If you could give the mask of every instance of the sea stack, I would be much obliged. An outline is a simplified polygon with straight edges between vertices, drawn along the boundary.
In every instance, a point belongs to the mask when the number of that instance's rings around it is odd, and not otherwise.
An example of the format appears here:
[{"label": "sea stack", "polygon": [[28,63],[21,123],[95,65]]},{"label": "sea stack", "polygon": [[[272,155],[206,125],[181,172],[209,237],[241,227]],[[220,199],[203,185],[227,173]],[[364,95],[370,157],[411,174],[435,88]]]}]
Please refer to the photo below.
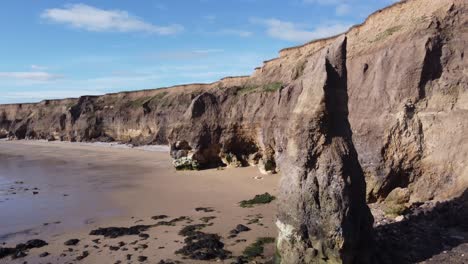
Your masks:
[{"label": "sea stack", "polygon": [[284,136],[285,148],[279,159],[279,167],[282,174],[278,219],[277,223],[279,234],[277,243],[278,257],[281,263],[370,263],[371,250],[370,245],[373,219],[365,200],[365,181],[352,140],[352,134],[348,120],[346,68],[346,37],[340,37],[329,47],[313,55],[305,66],[306,72],[296,84],[301,91],[291,115],[287,131]]}]

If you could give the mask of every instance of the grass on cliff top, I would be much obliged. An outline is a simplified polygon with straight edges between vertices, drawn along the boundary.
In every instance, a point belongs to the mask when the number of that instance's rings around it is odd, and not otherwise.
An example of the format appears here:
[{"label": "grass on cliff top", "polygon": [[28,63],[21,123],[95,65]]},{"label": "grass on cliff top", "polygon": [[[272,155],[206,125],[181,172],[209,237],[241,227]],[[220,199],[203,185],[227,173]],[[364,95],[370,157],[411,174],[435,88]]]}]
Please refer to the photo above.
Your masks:
[{"label": "grass on cliff top", "polygon": [[154,102],[158,102],[166,96],[168,92],[160,92],[153,96],[149,96],[141,97],[135,100],[129,102],[129,106],[132,107],[140,107],[147,103],[154,101]]},{"label": "grass on cliff top", "polygon": [[271,202],[276,199],[276,197],[269,194],[269,193],[265,193],[263,194],[257,195],[252,199],[248,200],[244,200],[240,202],[240,206],[243,208],[249,208],[255,206],[253,205],[262,204],[267,204]]},{"label": "grass on cliff top", "polygon": [[275,242],[275,238],[271,237],[262,237],[257,239],[254,243],[245,248],[243,252],[243,256],[249,259],[251,259],[256,257],[263,256],[262,255],[264,251],[264,245],[268,244],[273,243]]},{"label": "grass on cliff top", "polygon": [[389,28],[382,32],[378,34],[374,40],[370,42],[376,42],[384,39],[392,35],[397,32],[403,28],[403,26],[399,25],[397,26],[396,26]]},{"label": "grass on cliff top", "polygon": [[248,94],[259,91],[268,92],[274,92],[281,89],[283,86],[284,85],[280,82],[274,82],[272,83],[266,84],[262,86],[245,86],[241,88],[238,92],[240,94]]}]

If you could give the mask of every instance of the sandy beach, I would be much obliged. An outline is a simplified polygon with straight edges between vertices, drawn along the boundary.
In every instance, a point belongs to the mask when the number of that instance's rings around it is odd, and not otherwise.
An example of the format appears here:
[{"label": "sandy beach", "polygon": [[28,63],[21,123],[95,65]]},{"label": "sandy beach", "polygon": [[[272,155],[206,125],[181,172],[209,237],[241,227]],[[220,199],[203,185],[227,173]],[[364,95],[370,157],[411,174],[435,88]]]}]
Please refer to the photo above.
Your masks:
[{"label": "sandy beach", "polygon": [[[177,234],[186,225],[205,224],[202,230],[207,233],[218,234],[225,245],[224,249],[232,252],[232,256],[239,256],[245,248],[260,237],[276,237],[275,218],[275,202],[246,209],[239,206],[239,202],[267,192],[276,195],[279,175],[261,175],[256,168],[231,168],[196,171],[176,171],[172,166],[172,161],[165,147],[145,149],[93,144],[29,141],[0,141],[0,242],[5,248],[34,239],[42,239],[49,244],[43,247],[30,249],[25,257],[13,260],[9,257],[0,259],[0,263],[104,263],[157,263],[162,260],[179,260],[185,263],[201,263],[201,261],[183,259],[181,255],[173,253],[184,246],[184,237]],[[92,230],[105,227],[130,227],[136,225],[152,226],[142,233],[150,236],[127,235],[111,238],[89,235]],[[252,229],[229,239],[230,233],[240,223]],[[264,253],[266,262],[273,255],[274,244],[266,244]],[[172,225],[155,225],[162,220],[169,221],[184,216],[183,220],[174,221]],[[63,245],[69,239],[79,239],[78,244],[71,246]],[[236,259],[232,258],[220,262],[231,263]],[[78,261],[85,250],[87,255]],[[163,214],[166,218],[156,219]],[[46,251],[49,255],[40,257]]]}]

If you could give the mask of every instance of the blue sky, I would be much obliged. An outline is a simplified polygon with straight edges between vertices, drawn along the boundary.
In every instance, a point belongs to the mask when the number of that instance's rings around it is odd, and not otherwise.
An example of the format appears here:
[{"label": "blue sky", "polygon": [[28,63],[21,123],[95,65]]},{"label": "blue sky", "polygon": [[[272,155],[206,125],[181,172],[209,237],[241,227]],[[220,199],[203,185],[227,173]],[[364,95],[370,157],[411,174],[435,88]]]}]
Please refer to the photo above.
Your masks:
[{"label": "blue sky", "polygon": [[17,0],[3,2],[0,11],[0,31],[2,35],[0,43],[0,103],[34,102],[49,98],[75,97],[87,94],[101,94],[111,92],[154,88],[186,83],[215,81],[225,76],[248,75],[265,60],[276,57],[280,49],[342,32],[354,24],[361,23],[369,14],[396,1],[394,0],[198,0],[147,0],[143,1],[115,0],[72,1],[44,0],[39,1]]}]

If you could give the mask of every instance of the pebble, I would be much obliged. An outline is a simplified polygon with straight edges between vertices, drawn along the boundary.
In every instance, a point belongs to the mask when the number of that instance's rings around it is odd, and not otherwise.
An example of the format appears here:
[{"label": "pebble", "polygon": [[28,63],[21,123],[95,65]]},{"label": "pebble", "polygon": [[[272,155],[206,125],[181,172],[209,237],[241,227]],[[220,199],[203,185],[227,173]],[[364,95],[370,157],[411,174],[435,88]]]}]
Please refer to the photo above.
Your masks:
[{"label": "pebble", "polygon": [[396,222],[400,222],[404,220],[406,218],[404,216],[400,215],[401,216],[397,216],[395,219]]},{"label": "pebble", "polygon": [[68,240],[63,244],[69,246],[73,246],[77,245],[80,241],[79,239],[72,239]]}]

